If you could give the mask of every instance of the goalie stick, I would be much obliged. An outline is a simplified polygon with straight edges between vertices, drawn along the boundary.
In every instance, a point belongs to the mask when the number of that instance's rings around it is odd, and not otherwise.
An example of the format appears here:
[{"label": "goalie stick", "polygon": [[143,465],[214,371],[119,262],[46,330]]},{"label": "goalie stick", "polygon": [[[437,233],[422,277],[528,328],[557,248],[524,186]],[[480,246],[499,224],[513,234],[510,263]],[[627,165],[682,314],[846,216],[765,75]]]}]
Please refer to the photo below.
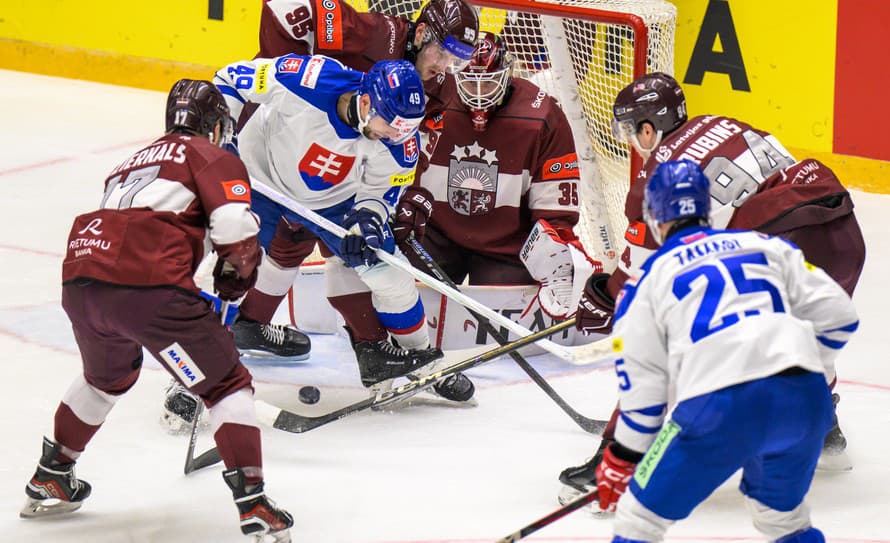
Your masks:
[{"label": "goalie stick", "polygon": [[[262,423],[277,429],[292,433],[304,433],[329,423],[369,409],[384,406],[388,404],[400,402],[422,391],[448,375],[466,370],[483,364],[541,339],[560,332],[574,325],[576,318],[571,318],[555,325],[446,367],[438,371],[389,390],[381,391],[374,396],[320,416],[305,416],[285,410],[260,400],[255,400],[257,419]],[[219,456],[214,447],[195,459],[193,471],[213,464],[210,460]],[[189,458],[194,450],[190,445]],[[198,466],[200,459],[203,465]]]},{"label": "goalie stick", "polygon": [[[587,418],[576,411],[561,397],[521,354],[516,351],[512,351],[508,354],[524,372],[577,424],[585,431],[596,434],[601,435],[608,421]],[[436,278],[455,290],[459,290],[457,286],[425,249],[419,241],[415,239],[412,233],[405,241],[425,264]],[[501,334],[500,330],[496,329],[489,320],[469,308],[468,310],[479,322],[481,327],[501,345],[508,344],[507,337]]]},{"label": "goalie stick", "polygon": [[598,499],[598,492],[595,490],[587,494],[581,496],[547,515],[511,534],[503,538],[496,541],[495,543],[512,543],[520,540],[546,526]]}]

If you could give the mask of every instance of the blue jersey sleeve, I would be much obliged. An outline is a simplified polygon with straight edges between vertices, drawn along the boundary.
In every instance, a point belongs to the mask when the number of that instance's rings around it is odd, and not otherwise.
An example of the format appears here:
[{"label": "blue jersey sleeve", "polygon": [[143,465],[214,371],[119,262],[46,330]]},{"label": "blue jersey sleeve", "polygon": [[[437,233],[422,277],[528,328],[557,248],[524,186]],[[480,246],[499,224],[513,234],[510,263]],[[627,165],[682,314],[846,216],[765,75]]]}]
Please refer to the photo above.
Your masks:
[{"label": "blue jersey sleeve", "polygon": [[276,80],[291,92],[307,102],[320,109],[327,109],[332,99],[336,100],[341,95],[349,92],[358,90],[364,73],[349,68],[334,59],[318,55],[313,56],[293,55],[278,57],[275,64],[276,70],[275,76]]}]

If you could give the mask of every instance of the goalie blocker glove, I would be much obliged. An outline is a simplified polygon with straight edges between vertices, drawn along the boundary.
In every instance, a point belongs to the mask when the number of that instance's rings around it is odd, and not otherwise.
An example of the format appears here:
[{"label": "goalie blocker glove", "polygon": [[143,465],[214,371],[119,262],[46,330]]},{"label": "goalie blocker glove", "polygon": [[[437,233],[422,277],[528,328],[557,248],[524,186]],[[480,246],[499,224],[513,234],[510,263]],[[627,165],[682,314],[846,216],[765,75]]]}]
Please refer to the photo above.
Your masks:
[{"label": "goalie blocker glove", "polygon": [[603,271],[602,263],[591,259],[571,229],[554,227],[542,219],[536,222],[521,250],[519,256],[532,278],[539,282],[540,286],[537,296],[542,309],[552,318],[564,318],[574,311],[580,299],[585,280],[591,273]]},{"label": "goalie blocker glove", "polygon": [[433,203],[434,198],[430,191],[422,187],[412,185],[407,188],[399,203],[393,228],[393,233],[396,243],[401,243],[408,239],[412,233],[418,242],[422,241],[425,235],[426,226],[433,211]]}]

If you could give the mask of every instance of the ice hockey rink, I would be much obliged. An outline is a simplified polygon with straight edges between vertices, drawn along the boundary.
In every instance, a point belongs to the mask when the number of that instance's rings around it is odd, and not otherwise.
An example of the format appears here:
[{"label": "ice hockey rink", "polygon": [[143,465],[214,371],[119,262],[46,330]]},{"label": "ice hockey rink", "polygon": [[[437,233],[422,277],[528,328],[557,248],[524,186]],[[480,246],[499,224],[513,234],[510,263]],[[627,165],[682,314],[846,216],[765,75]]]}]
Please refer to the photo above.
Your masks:
[{"label": "ice hockey rink", "polygon": [[[165,95],[161,93],[0,70],[0,184],[4,195],[0,201],[0,259],[0,347],[6,379],[0,395],[0,490],[0,542],[247,542],[238,529],[236,510],[217,466],[185,476],[181,474],[188,438],[168,435],[157,423],[167,374],[149,361],[137,385],[119,403],[78,463],[78,476],[93,484],[93,493],[80,511],[63,518],[27,522],[17,517],[24,500],[24,486],[37,463],[43,434],[51,435],[53,412],[81,366],[69,324],[60,306],[60,267],[71,218],[98,206],[106,173],[129,154],[163,133]],[[497,540],[557,508],[558,472],[591,456],[599,439],[584,432],[507,358],[469,372],[477,386],[478,407],[467,410],[423,403],[393,413],[360,413],[301,435],[264,428],[263,440],[268,494],[294,514],[293,541],[317,543],[473,543]],[[840,416],[854,470],[841,473],[818,472],[808,497],[814,522],[835,543],[890,543],[890,335],[887,331],[890,196],[852,192],[868,248],[867,264],[855,296],[862,326],[839,359]],[[364,397],[347,340],[338,336],[313,336],[312,359],[287,367],[250,366],[256,378],[257,397],[299,413],[320,414]],[[667,542],[762,542],[746,515],[736,476],[715,492],[690,518],[672,527]],[[607,418],[615,402],[615,384],[611,371],[566,366],[546,354],[529,359],[574,409],[589,417]],[[611,521],[595,519],[584,509],[550,525],[528,539],[540,542],[601,542],[611,540]],[[323,398],[315,407],[297,402],[298,384],[318,384]],[[210,436],[204,431],[197,447],[210,447]]]}]

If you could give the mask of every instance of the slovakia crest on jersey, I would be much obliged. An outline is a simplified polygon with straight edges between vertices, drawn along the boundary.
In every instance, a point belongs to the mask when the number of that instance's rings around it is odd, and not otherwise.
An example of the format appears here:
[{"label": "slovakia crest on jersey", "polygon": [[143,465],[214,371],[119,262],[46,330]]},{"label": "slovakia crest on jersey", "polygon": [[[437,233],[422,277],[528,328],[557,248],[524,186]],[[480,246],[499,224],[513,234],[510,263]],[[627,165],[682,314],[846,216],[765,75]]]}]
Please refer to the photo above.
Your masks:
[{"label": "slovakia crest on jersey", "polygon": [[298,168],[301,177],[309,189],[315,191],[321,191],[329,189],[337,185],[343,181],[351,170],[356,157],[338,154],[314,142],[300,160]]},{"label": "slovakia crest on jersey", "polygon": [[417,141],[416,137],[412,137],[407,140],[403,143],[404,158],[406,162],[415,162],[418,160],[419,156]]},{"label": "slovakia crest on jersey", "polygon": [[455,146],[451,154],[448,178],[448,199],[450,207],[458,214],[470,216],[486,215],[494,209],[497,195],[498,177],[498,165],[496,152],[483,148],[475,140],[471,146]]}]

